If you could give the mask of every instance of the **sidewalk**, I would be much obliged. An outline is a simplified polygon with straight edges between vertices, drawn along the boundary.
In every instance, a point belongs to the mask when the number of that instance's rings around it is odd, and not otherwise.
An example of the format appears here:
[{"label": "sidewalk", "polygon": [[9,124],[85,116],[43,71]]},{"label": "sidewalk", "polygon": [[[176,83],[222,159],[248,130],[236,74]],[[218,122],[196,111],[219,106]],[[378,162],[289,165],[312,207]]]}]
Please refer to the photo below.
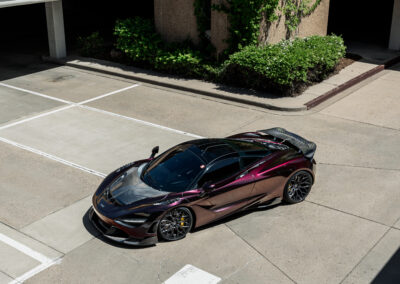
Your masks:
[{"label": "sidewalk", "polygon": [[202,95],[246,104],[273,110],[286,111],[303,111],[311,108],[328,99],[338,93],[375,74],[384,69],[384,65],[381,65],[359,61],[357,61],[343,69],[337,74],[320,83],[311,86],[301,95],[297,97],[276,97],[275,95],[247,89],[231,87],[225,85],[212,83],[193,79],[185,79],[156,72],[102,60],[72,56],[62,60],[56,60],[48,58],[43,59],[47,61],[77,68],[104,73],[111,75],[123,77],[143,82],[194,93]]}]

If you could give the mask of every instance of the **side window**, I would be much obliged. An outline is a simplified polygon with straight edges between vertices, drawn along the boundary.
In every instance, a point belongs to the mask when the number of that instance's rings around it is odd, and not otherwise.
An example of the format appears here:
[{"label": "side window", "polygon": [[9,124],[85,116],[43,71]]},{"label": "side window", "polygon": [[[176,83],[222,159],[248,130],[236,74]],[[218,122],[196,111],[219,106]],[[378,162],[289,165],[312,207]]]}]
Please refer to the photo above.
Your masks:
[{"label": "side window", "polygon": [[198,182],[198,187],[201,187],[205,182],[209,181],[214,183],[227,178],[233,175],[239,171],[240,170],[240,166],[238,157],[231,157],[233,158],[228,158],[217,162],[208,169],[200,179]]},{"label": "side window", "polygon": [[252,164],[253,164],[262,159],[262,157],[256,156],[246,156],[241,158],[243,168],[246,168]]}]

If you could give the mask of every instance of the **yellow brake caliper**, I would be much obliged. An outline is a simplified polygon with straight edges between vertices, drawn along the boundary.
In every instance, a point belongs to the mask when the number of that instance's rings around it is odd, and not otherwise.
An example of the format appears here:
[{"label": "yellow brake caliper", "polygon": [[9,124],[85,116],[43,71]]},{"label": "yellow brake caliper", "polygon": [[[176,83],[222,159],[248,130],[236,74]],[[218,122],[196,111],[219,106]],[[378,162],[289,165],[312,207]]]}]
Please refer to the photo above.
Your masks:
[{"label": "yellow brake caliper", "polygon": [[184,217],[181,217],[181,221],[180,225],[183,227],[184,226],[184,222],[182,221],[184,221]]}]

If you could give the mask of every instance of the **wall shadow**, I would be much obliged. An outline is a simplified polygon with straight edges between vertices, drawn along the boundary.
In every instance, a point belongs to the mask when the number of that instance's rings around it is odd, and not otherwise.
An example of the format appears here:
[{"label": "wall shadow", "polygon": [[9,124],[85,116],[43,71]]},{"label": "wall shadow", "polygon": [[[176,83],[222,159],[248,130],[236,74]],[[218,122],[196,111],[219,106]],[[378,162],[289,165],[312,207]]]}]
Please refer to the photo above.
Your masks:
[{"label": "wall shadow", "polygon": [[374,284],[387,283],[387,284],[391,283],[395,284],[396,283],[400,283],[400,248],[397,249],[397,250],[382,269],[374,279],[372,282]]}]

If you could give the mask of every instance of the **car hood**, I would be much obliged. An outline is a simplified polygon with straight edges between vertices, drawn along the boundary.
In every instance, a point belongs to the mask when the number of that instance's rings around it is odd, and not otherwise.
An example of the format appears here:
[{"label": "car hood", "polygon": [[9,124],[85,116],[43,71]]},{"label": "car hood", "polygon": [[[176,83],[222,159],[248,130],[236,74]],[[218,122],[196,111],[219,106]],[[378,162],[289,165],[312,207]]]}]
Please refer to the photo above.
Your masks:
[{"label": "car hood", "polygon": [[130,205],[134,203],[145,199],[150,198],[163,197],[169,193],[152,188],[142,181],[140,177],[143,169],[146,164],[144,163],[138,167],[134,167],[129,169],[122,174],[107,186],[103,193],[103,197],[102,200],[117,204],[123,206]]}]

